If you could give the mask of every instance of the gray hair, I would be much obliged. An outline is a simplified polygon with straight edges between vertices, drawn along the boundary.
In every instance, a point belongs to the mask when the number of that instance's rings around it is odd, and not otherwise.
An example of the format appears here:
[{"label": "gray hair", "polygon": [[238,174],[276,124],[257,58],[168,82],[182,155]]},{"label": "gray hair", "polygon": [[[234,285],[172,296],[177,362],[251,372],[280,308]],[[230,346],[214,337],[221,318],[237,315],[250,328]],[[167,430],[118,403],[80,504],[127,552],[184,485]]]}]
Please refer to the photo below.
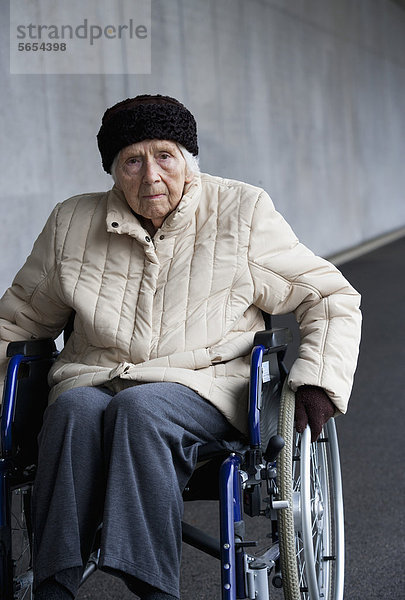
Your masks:
[{"label": "gray hair", "polygon": [[[182,154],[185,160],[188,172],[194,175],[200,173],[199,160],[198,156],[193,155],[185,148],[179,143],[175,142],[178,148]],[[111,175],[113,179],[114,183],[116,183],[116,169],[120,153],[119,151],[115,157],[112,164],[111,169]]]}]

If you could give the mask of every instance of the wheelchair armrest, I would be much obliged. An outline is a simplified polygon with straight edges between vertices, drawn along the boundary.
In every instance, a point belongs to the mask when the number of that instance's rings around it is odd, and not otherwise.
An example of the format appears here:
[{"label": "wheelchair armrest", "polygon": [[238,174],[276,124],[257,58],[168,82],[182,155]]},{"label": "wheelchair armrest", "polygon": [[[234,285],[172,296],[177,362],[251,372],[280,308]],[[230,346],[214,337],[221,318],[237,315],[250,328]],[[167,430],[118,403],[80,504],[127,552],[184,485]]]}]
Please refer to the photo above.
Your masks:
[{"label": "wheelchair armrest", "polygon": [[33,356],[47,358],[52,357],[56,351],[56,347],[53,338],[41,338],[43,339],[26,340],[10,342],[7,347],[7,357],[10,358],[17,355],[22,355],[26,357]]},{"label": "wheelchair armrest", "polygon": [[272,353],[280,351],[285,350],[292,341],[293,340],[291,332],[288,328],[274,328],[270,330],[256,332],[254,339],[254,346],[261,345],[265,347],[266,351]]}]

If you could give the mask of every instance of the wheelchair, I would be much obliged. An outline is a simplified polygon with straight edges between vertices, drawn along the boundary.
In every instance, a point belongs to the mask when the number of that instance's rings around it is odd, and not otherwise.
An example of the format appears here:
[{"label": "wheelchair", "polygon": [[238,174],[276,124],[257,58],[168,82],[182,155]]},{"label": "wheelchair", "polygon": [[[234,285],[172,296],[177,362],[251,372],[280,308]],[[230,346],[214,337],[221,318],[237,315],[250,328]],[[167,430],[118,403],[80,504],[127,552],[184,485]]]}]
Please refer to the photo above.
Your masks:
[{"label": "wheelchair", "polygon": [[[251,356],[251,372],[248,409],[248,438],[201,447],[198,464],[183,494],[184,500],[219,500],[220,532],[217,539],[186,523],[182,523],[183,541],[220,560],[221,600],[269,600],[273,594],[272,588],[282,588],[285,600],[341,600],[343,596],[344,570],[344,524],[342,490],[338,444],[334,418],[326,424],[316,443],[310,443],[311,433],[308,426],[302,435],[294,431],[294,394],[286,384],[286,370],[283,360],[292,336],[287,328],[276,328],[256,333]],[[33,598],[32,583],[32,529],[30,513],[31,494],[36,469],[37,441],[48,396],[47,373],[57,353],[53,340],[45,340],[9,343],[7,354],[10,358],[4,389],[1,422],[0,487],[0,599],[5,600],[29,600]],[[265,543],[260,549],[257,540],[247,539],[244,518],[258,518]],[[98,549],[96,544],[84,571],[82,583],[97,569]]]}]

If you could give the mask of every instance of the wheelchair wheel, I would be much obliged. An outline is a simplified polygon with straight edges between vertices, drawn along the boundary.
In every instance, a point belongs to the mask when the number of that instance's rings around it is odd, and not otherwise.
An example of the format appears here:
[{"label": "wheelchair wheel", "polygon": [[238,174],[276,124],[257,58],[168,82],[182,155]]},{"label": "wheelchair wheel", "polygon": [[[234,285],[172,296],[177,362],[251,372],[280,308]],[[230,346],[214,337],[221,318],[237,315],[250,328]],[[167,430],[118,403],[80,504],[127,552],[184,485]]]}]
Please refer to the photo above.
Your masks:
[{"label": "wheelchair wheel", "polygon": [[280,405],[279,431],[286,443],[278,462],[278,487],[280,499],[288,500],[289,508],[278,511],[278,524],[280,543],[280,557],[284,594],[285,600],[343,600],[344,563],[344,537],[343,504],[339,455],[335,424],[333,418],[327,423],[317,442],[310,443],[311,432],[308,426],[301,436],[294,431],[294,421],[295,399],[294,394],[285,384]]},{"label": "wheelchair wheel", "polygon": [[32,583],[33,579],[32,574],[31,543],[31,533],[30,510],[32,485],[26,485],[12,490],[11,495],[11,528],[12,550],[12,556],[14,571],[13,583],[14,583],[14,600],[31,600],[33,596]]}]

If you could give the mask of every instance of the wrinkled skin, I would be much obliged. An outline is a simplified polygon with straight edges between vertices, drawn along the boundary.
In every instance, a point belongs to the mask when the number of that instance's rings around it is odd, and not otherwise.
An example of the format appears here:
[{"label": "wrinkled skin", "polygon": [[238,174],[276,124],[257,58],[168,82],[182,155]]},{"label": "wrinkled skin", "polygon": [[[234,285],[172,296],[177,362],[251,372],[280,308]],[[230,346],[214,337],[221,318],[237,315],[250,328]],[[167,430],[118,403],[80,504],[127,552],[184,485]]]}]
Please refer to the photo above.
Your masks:
[{"label": "wrinkled skin", "polygon": [[189,173],[185,160],[176,143],[166,140],[145,140],[126,147],[120,152],[115,172],[116,185],[123,193],[131,209],[149,223],[149,227],[156,231],[162,224],[164,220],[178,205],[183,195],[185,185],[192,180],[193,174]]}]

